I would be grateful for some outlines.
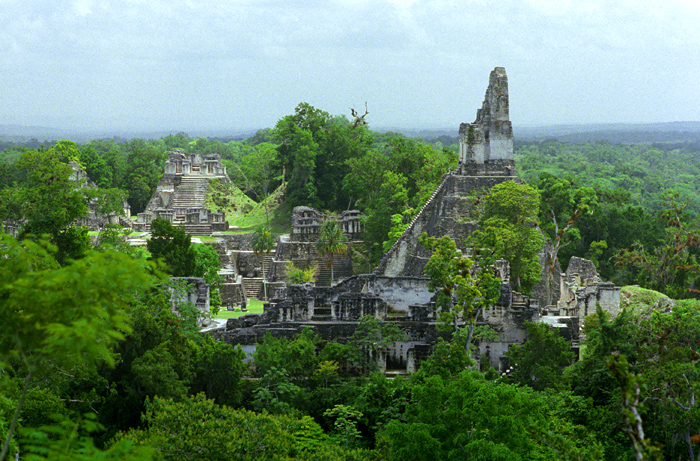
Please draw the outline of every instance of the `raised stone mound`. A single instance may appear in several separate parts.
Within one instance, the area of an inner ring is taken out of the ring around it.
[[[321,227],[325,221],[332,219],[337,221],[349,243],[360,240],[363,229],[360,218],[362,214],[356,210],[346,211],[337,216],[331,216],[311,207],[299,206],[293,209],[292,214],[291,233],[288,239],[284,239],[278,244],[271,274],[278,280],[283,280],[285,275],[282,270],[285,263],[291,261],[298,267],[304,269],[311,267],[317,267],[317,275],[316,284],[326,286],[331,284],[331,271],[328,265],[328,261],[317,253],[314,243],[318,240]],[[333,273],[335,281],[352,276],[353,270],[350,249],[346,254],[336,255],[333,259]]]
[[[138,214],[138,218],[133,227],[136,232],[150,232],[150,222],[158,217],[168,220],[174,225],[183,226],[190,235],[211,235],[212,232],[228,230],[229,225],[225,218],[224,213],[214,212],[206,208],[206,200],[209,181],[216,178],[225,183],[230,182],[225,167],[221,162],[221,158],[217,153],[204,156],[198,153],[185,154],[183,150],[177,149],[170,152],[164,168],[164,175],[159,181],[158,185],[144,212]]]
[[[465,250],[463,243],[466,237],[476,229],[476,224],[463,221],[469,214],[468,198],[471,192],[490,188],[505,181],[512,180],[519,181],[514,172],[512,126],[509,120],[508,82],[504,67],[497,67],[492,71],[482,108],[478,110],[475,122],[460,125],[460,165],[452,174],[445,175],[436,190],[375,270],[375,274],[389,276],[422,276],[424,267],[431,253],[417,241],[423,232],[434,237],[450,236],[461,249]]]

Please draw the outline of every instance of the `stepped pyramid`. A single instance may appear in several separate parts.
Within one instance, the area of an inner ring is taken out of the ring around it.
[[[159,181],[158,185],[144,212],[139,214],[136,223],[132,226],[136,232],[150,232],[150,221],[158,217],[169,220],[173,225],[184,226],[187,233],[194,235],[210,235],[215,231],[224,231],[228,229],[228,224],[223,213],[216,213],[206,209],[206,197],[210,180],[217,178],[223,182],[229,182],[225,166],[222,165],[220,156],[216,154],[204,156],[198,153],[186,154],[180,149],[169,152],[169,157],[165,164],[165,173]]]
[[[464,239],[477,228],[475,223],[464,221],[470,212],[468,198],[471,192],[490,188],[505,181],[518,180],[514,172],[512,124],[509,120],[508,83],[504,67],[496,67],[491,73],[482,108],[478,110],[475,122],[460,125],[459,136],[460,142],[459,167],[443,177],[441,183],[411,223],[374,271],[376,275],[422,277],[424,267],[430,257],[430,252],[417,241],[423,231],[434,237],[450,236],[464,250]]]

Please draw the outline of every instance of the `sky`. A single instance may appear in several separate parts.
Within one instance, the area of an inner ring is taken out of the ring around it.
[[[370,128],[444,129],[473,121],[484,97],[490,71],[497,66],[505,67],[509,79],[510,115],[514,127],[596,123],[644,123],[700,120],[700,0],[432,0],[0,0],[0,124],[107,130],[240,130],[270,127],[304,101],[333,115],[350,115],[351,107],[364,113],[366,102]]]

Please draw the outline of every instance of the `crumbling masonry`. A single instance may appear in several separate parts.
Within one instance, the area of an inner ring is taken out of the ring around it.
[[[393,321],[406,333],[408,340],[395,345],[379,358],[380,365],[387,369],[414,370],[431,352],[439,336],[450,336],[437,330],[437,311],[422,271],[431,254],[417,239],[424,232],[435,237],[450,236],[465,253],[464,240],[476,227],[476,223],[466,221],[470,211],[468,197],[471,192],[490,188],[505,181],[520,181],[514,173],[512,125],[509,119],[508,80],[504,69],[498,66],[491,73],[484,101],[474,123],[460,125],[460,163],[455,172],[445,175],[436,190],[372,274],[349,277],[332,287],[321,287],[312,285],[281,287],[272,300],[266,304],[264,314],[229,320],[226,328],[214,333],[232,344],[241,344],[249,353],[267,332],[280,336],[292,336],[311,325],[324,340],[344,341],[351,337],[361,315],[371,315],[379,319]],[[573,259],[566,274],[548,290],[541,286],[534,293],[562,293],[557,305],[546,307],[543,294],[532,299],[511,289],[507,262],[500,261],[497,269],[502,278],[501,295],[495,306],[486,312],[480,323],[491,326],[498,334],[499,340],[479,343],[479,351],[489,364],[502,371],[507,364],[505,353],[511,345],[523,343],[526,339],[525,322],[546,322],[562,331],[576,350],[581,319],[594,310],[597,302],[606,310],[615,312],[619,305],[619,288],[602,283],[590,261]],[[320,226],[318,211],[304,208],[296,210],[291,240],[300,243],[312,239],[314,226]],[[288,259],[283,250],[280,259]]]
[[[143,213],[139,213],[137,220],[133,225],[134,232],[150,232],[150,222],[157,217],[165,219],[177,226],[184,226],[187,233],[194,235],[210,235],[216,231],[226,231],[230,227],[223,212],[213,212],[206,207],[206,197],[209,181],[213,179],[218,179],[225,183],[230,182],[225,167],[221,162],[221,157],[217,154],[204,155],[197,153],[186,154],[183,150],[177,149],[170,152],[165,165],[164,174],[159,181],[157,188]]]

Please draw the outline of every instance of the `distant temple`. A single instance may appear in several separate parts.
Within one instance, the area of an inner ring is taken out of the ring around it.
[[[214,212],[207,209],[206,204],[206,197],[209,185],[209,181],[216,178],[226,183],[230,182],[225,167],[221,162],[221,157],[217,154],[204,155],[197,153],[185,154],[183,150],[177,149],[169,152],[169,157],[165,164],[164,175],[160,180],[157,187],[144,212],[138,214],[137,221],[132,225],[135,232],[150,232],[150,224],[152,220],[158,217],[168,220],[174,225],[185,227],[186,232],[192,235],[211,235],[212,232],[228,230],[229,225],[223,212]]]

